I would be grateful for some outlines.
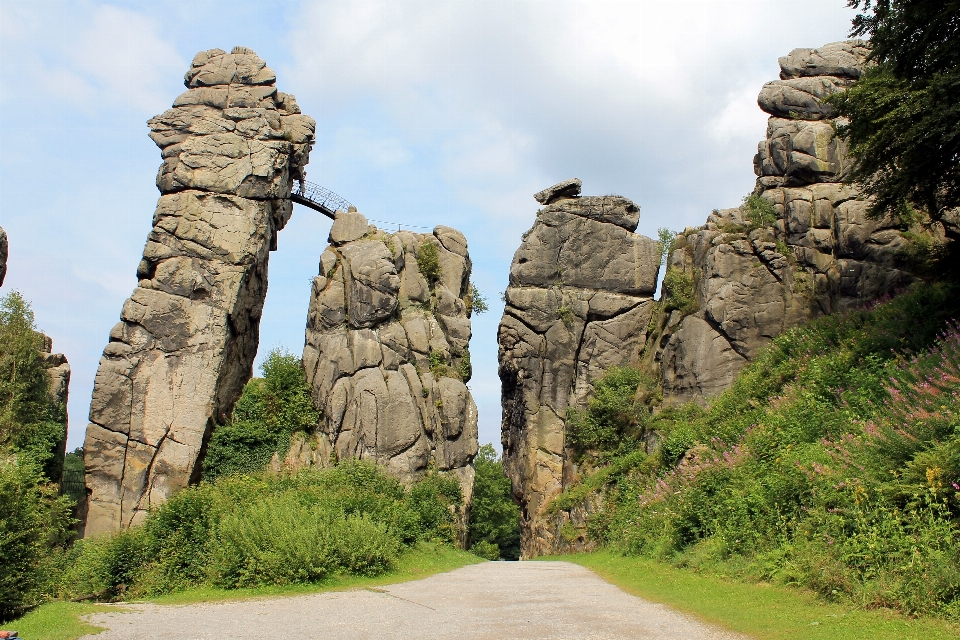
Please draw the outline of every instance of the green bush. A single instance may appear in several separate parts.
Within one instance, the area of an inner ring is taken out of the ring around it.
[[[567,419],[567,443],[581,454],[589,450],[599,450],[612,451],[622,446],[636,443],[643,428],[647,411],[636,399],[636,392],[646,378],[639,370],[629,367],[613,367],[599,380],[594,384],[594,392],[585,410],[569,409]]]
[[[662,285],[662,301],[665,312],[677,310],[686,315],[695,311],[697,306],[693,277],[682,269],[670,266],[665,273]]]
[[[520,551],[520,512],[511,495],[511,482],[505,475],[502,461],[491,444],[485,444],[480,449],[474,461],[476,474],[474,484],[473,500],[469,526],[469,535],[471,542],[471,551],[482,557],[492,560],[518,560]]]
[[[285,474],[230,475],[183,490],[153,512],[139,528],[79,541],[66,557],[58,593],[60,597],[96,596],[103,599],[161,594],[204,585],[232,588],[320,581],[335,574],[374,575],[389,569],[402,551],[421,540],[454,541],[458,538],[458,509],[463,499],[457,479],[432,472],[408,489],[374,465],[348,460],[332,468]]]
[[[254,378],[248,382],[227,423],[217,427],[211,437],[203,464],[203,476],[207,481],[229,474],[257,472],[268,464],[275,453],[282,457],[286,455],[292,434],[299,432],[312,432],[318,425],[320,414],[314,408],[309,388],[306,383],[300,359],[280,349],[273,349],[260,368],[264,378]]]
[[[439,249],[435,242],[426,239],[421,245],[417,252],[416,257],[418,267],[420,272],[427,280],[431,284],[437,283],[441,275],[441,268],[439,260]]]
[[[0,623],[22,614],[25,609],[44,600],[49,594],[50,587],[49,580],[50,562],[68,538],[73,521],[70,515],[72,506],[68,499],[58,496],[57,487],[47,481],[39,465],[28,455],[0,451],[0,577]]]
[[[741,208],[750,225],[751,229],[766,227],[771,226],[777,219],[777,214],[774,205],[758,194],[752,194],[744,197]]]
[[[490,309],[486,299],[472,281],[469,285],[468,293],[464,301],[468,315],[484,313]]]

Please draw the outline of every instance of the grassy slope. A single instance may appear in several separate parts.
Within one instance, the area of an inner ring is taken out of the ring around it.
[[[960,627],[938,620],[904,618],[886,611],[865,611],[818,601],[813,593],[803,590],[766,584],[744,583],[673,567],[650,559],[623,556],[609,551],[545,558],[543,560],[566,560],[589,568],[605,579],[631,593],[694,615],[705,621],[764,640],[948,640],[960,637]]]
[[[435,546],[422,543],[399,559],[392,571],[376,577],[343,576],[319,583],[227,590],[208,588],[195,589],[150,599],[152,603],[178,605],[203,602],[296,595],[370,587],[419,579],[483,561],[475,555],[445,546]],[[17,630],[22,637],[32,640],[73,640],[87,634],[99,632],[104,629],[82,622],[81,617],[92,613],[117,612],[116,606],[66,602],[50,602],[19,619],[7,624],[4,628]]]

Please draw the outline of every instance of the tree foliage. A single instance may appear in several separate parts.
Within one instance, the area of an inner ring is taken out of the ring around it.
[[[65,417],[66,407],[53,402],[49,394],[49,379],[46,371],[47,365],[41,356],[44,338],[36,329],[30,304],[15,290],[0,300],[0,449],[7,448],[30,456],[41,465],[48,479],[59,480],[63,463],[58,454],[66,436]]]
[[[298,432],[311,432],[316,428],[320,415],[313,405],[300,359],[280,349],[273,349],[260,368],[264,378],[254,378],[249,381],[236,405],[228,423],[217,428],[212,435],[203,465],[203,477],[208,480],[235,473],[250,473],[264,468],[275,453],[284,456],[289,446],[291,435]]]
[[[924,211],[933,221],[941,221],[946,212],[960,205],[960,0],[849,0],[848,5],[863,11],[854,19],[852,36],[870,36],[872,47],[870,60],[874,63],[854,86],[830,99],[839,112],[850,123],[838,125],[838,134],[849,143],[854,162],[848,178],[874,200],[870,212],[875,217],[891,214],[902,219],[911,217],[911,206]],[[953,237],[959,234],[947,225],[944,231]]]
[[[511,495],[511,482],[505,475],[502,462],[491,444],[485,444],[480,449],[474,461],[476,473],[473,500],[469,530],[472,550],[479,555],[495,560],[499,559],[514,560],[519,559],[520,545],[519,508],[513,501]]]

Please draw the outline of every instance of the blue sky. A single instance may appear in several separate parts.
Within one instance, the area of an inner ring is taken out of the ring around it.
[[[767,119],[755,104],[761,84],[778,76],[777,58],[796,47],[813,47],[846,38],[852,15],[844,0],[642,0],[620,1],[511,0],[250,2],[241,0],[123,2],[0,0],[0,222],[10,237],[9,269],[2,293],[16,289],[32,302],[38,325],[71,362],[69,449],[82,444],[94,374],[109,332],[136,283],[135,273],[158,195],[154,181],[161,154],[147,136],[146,119],[165,110],[183,89],[182,78],[194,53],[214,47],[251,46],[277,73],[279,90],[293,94],[319,125],[307,177],[353,201],[369,218],[427,227],[448,224],[466,233],[474,265],[474,281],[490,302],[490,312],[474,318],[472,389],[480,409],[480,441],[499,443],[500,418],[496,336],[511,257],[536,214],[532,193],[570,176],[583,179],[585,194],[621,193],[641,205],[640,232],[654,237],[658,227],[699,226],[711,209],[736,205],[753,187],[752,159]],[[300,353],[311,282],[329,230],[329,219],[298,207],[271,257],[268,295],[262,321],[260,357],[277,345]]]

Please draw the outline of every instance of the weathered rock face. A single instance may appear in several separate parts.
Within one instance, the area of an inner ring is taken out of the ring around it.
[[[319,274],[314,280],[307,321],[303,363],[316,405],[323,413],[317,446],[290,452],[293,464],[326,464],[348,457],[373,460],[407,484],[421,478],[431,463],[440,471],[453,473],[460,480],[469,509],[474,477],[472,462],[478,450],[477,408],[465,383],[470,379],[470,281],[471,263],[465,237],[453,228],[438,226],[431,235],[401,231],[390,235],[369,224],[360,212],[338,212],[330,233],[330,244],[321,255]],[[418,265],[418,255],[426,266],[423,273]],[[433,255],[434,270],[428,264]]]
[[[251,50],[238,46],[230,54],[218,49],[198,53],[184,79],[188,90],[175,100],[173,108],[150,120],[151,137],[162,150],[163,163],[156,178],[161,195],[137,274],[140,283],[124,305],[119,323],[112,329],[97,372],[84,448],[89,507],[85,535],[127,527],[142,519],[151,505],[157,505],[198,477],[205,446],[213,427],[225,421],[250,374],[258,343],[259,320],[266,291],[268,254],[276,247],[277,235],[292,214],[291,181],[302,177],[314,135],[314,119],[301,114],[293,96],[276,91],[274,72]]]
[[[571,514],[548,515],[543,509],[574,477],[576,470],[565,441],[565,422],[568,408],[582,406],[592,390],[592,383],[613,365],[638,364],[653,310],[660,255],[656,241],[633,233],[639,220],[639,208],[628,199],[616,196],[578,197],[580,181],[568,181],[536,195],[547,203],[513,258],[505,308],[498,335],[503,412],[502,434],[505,468],[522,511],[522,554],[523,558],[578,548],[576,541],[565,540],[560,531]]]
[[[819,100],[846,87],[861,75],[868,50],[860,40],[830,44],[818,49],[798,49],[780,59],[781,79],[764,85],[757,102],[770,116],[766,140],[761,142],[753,164],[758,178],[755,194],[771,205],[776,219],[751,222],[747,207],[715,211],[701,228],[687,229],[678,238],[667,268],[684,274],[696,298],[696,312],[683,318],[677,311],[664,322],[656,356],[662,375],[664,396],[669,403],[705,399],[728,388],[744,364],[775,336],[817,315],[842,311],[908,283],[911,276],[904,270],[902,254],[906,242],[890,220],[869,220],[865,215],[868,205],[853,188],[840,182],[849,163],[844,144],[834,136],[832,108]]]

